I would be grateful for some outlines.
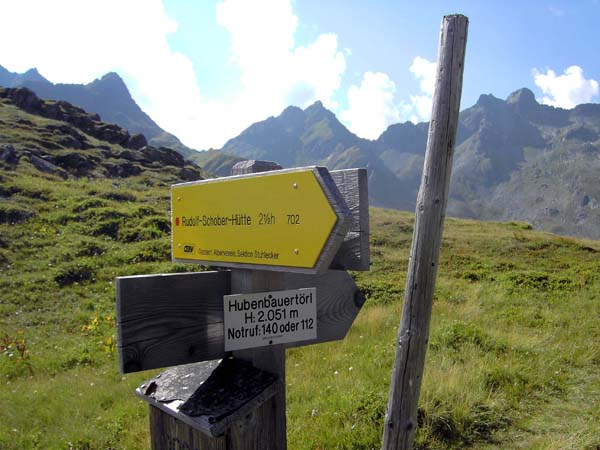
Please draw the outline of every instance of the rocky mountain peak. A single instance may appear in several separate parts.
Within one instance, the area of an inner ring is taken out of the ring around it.
[[[343,126],[339,121],[333,112],[324,107],[323,103],[321,101],[317,101],[306,108],[304,111],[306,119],[306,126],[313,126],[321,122],[325,121],[328,125],[328,126],[345,133],[350,133]]]
[[[11,72],[0,65],[0,86],[7,87],[28,87],[41,99],[62,100],[78,106],[91,113],[98,113],[104,121],[115,123],[128,130],[133,134],[142,134],[148,138],[150,144],[159,147],[164,146],[174,149],[187,156],[195,152],[185,146],[174,136],[161,129],[147,114],[143,112],[131,96],[127,87],[122,78],[116,72],[110,72],[88,84],[52,83],[44,78],[36,69],[31,69],[25,73],[20,74]]]
[[[496,98],[494,95],[490,94],[481,94],[477,102],[474,106],[475,107],[491,108],[496,107],[504,103],[501,99]]]
[[[302,109],[296,106],[289,106],[280,114],[279,119],[285,122],[295,122],[300,120],[304,120],[305,113]]]
[[[297,133],[303,128],[305,120],[305,114],[303,110],[298,107],[294,106],[289,106],[283,111],[277,119],[283,126],[288,132]]]
[[[289,106],[286,108],[284,110],[281,114],[282,117],[296,115],[303,112],[304,111],[300,108],[292,105],[293,106]]]
[[[306,108],[304,111],[308,116],[317,117],[322,117],[326,115],[333,115],[333,113],[324,107],[323,103],[319,100],[318,100]]]
[[[102,76],[100,79],[94,80],[91,84],[92,87],[97,89],[100,91],[110,93],[111,95],[122,96],[130,97],[130,94],[128,90],[126,85],[122,79],[116,72],[110,72]]]
[[[516,91],[515,91],[508,96],[506,101],[510,104],[535,105],[538,105],[538,102],[536,101],[534,93],[530,89],[526,88],[522,88]]]
[[[381,135],[377,140],[377,144],[384,149],[389,148],[400,148],[407,153],[416,154],[424,154],[427,139],[428,123],[413,124],[412,122],[408,122],[390,125]]]
[[[524,116],[528,116],[532,113],[538,110],[540,106],[536,100],[534,95],[532,91],[526,88],[522,88],[510,94],[506,100],[507,104],[512,106],[519,113]]]
[[[22,75],[23,82],[24,81],[38,82],[49,83],[49,82],[46,78],[41,75],[37,69],[38,68],[31,68]]]

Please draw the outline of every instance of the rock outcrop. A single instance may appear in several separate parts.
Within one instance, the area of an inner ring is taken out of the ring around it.
[[[63,101],[42,100],[33,92],[26,88],[0,88],[0,102],[6,105],[12,105],[32,115],[44,117],[56,122],[39,121],[18,115],[14,118],[17,128],[22,132],[23,140],[19,142],[0,143],[0,162],[9,169],[15,169],[23,155],[38,171],[58,176],[64,179],[70,176],[79,177],[98,177],[123,178],[142,174],[145,170],[162,171],[167,170],[176,179],[187,181],[201,179],[201,169],[195,163],[185,160],[181,154],[169,148],[149,146],[144,134],[131,135],[128,131],[114,124],[103,123],[97,114],[89,114],[84,110]]]

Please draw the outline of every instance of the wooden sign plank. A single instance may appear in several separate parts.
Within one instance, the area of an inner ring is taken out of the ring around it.
[[[349,330],[365,301],[365,297],[359,290],[352,277],[344,271],[331,270],[323,274],[318,274],[309,276],[301,274],[286,274],[284,280],[286,288],[295,289],[311,286],[317,286],[317,341],[300,341],[286,344],[287,348],[307,345],[343,339]]]
[[[172,252],[174,261],[183,262],[205,263],[227,267],[314,273],[327,269],[345,238],[350,224],[351,214],[327,169],[323,167],[307,167],[241,175],[174,185],[172,189]]]
[[[221,358],[223,354],[223,295],[230,293],[230,271],[151,275],[120,277],[116,279],[116,299],[119,364],[121,372],[125,373]]]
[[[224,348],[224,331],[223,296],[230,293],[230,271],[120,277],[116,281],[118,346],[120,371],[126,373],[222,358],[226,355]],[[282,274],[286,288],[295,289],[315,287],[317,291],[317,339],[286,344],[286,348],[343,339],[365,300],[350,275],[343,271],[331,270],[321,274]]]

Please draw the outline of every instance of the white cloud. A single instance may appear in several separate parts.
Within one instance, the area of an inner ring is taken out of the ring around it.
[[[419,82],[420,89],[422,93],[417,95],[410,95],[412,113],[410,119],[412,122],[425,121],[429,120],[431,114],[433,97],[435,86],[437,63],[428,61],[427,59],[418,56],[413,59],[413,63],[409,68],[409,70]]]
[[[430,117],[432,109],[433,102],[433,98],[429,95],[410,95],[411,102],[410,106],[411,112],[410,120],[414,123],[417,123],[421,121],[428,121]]]
[[[409,68],[409,70],[420,82],[420,87],[421,91],[433,97],[434,92],[437,63],[428,61],[428,60],[417,55],[413,60],[413,62]]]
[[[542,103],[556,107],[567,108],[572,108],[582,103],[590,103],[594,97],[598,96],[599,90],[599,85],[597,80],[585,78],[581,67],[574,65],[567,68],[563,74],[557,76],[553,70],[548,69],[545,74],[536,69],[532,71],[535,83],[543,92]]]
[[[390,124],[408,120],[414,123],[429,120],[432,108],[432,101],[434,92],[437,64],[417,55],[408,69],[419,83],[420,94],[410,95],[410,101],[395,101],[396,85],[386,73],[365,72],[359,86],[353,84],[348,91],[348,108],[340,112],[340,118],[346,126],[359,136],[375,140]]]
[[[2,42],[9,45],[1,45],[0,55],[3,64],[10,65],[13,70],[24,71],[36,65],[51,81],[80,83],[89,81],[100,73],[132,66],[131,59],[142,60],[152,55],[159,58],[175,56],[169,50],[164,37],[176,30],[177,24],[166,17],[160,1],[135,0],[124,2],[113,0],[93,2],[84,2],[73,0],[55,0],[51,2],[35,0],[3,3],[3,25],[0,29]]]
[[[171,50],[166,37],[177,30],[177,23],[167,17],[161,0],[109,0],[97,1],[59,0],[22,0],[3,3],[3,24],[0,28],[0,42],[11,44],[0,46],[0,63],[12,71],[22,72],[35,66],[52,82],[87,83],[109,71],[115,71],[122,75],[137,103],[163,128],[179,137],[185,144],[197,148],[217,147],[252,123],[278,113],[291,103],[304,107],[320,98],[330,109],[337,107],[332,96],[339,86],[346,67],[344,50],[338,50],[337,35],[324,33],[307,46],[296,46],[294,36],[298,21],[292,10],[290,0],[262,0],[254,2],[225,0],[217,4],[217,21],[231,33],[231,64],[240,69],[242,91],[226,100],[208,98],[198,85],[192,61],[185,55]]]
[[[340,112],[340,119],[356,134],[364,138],[375,139],[392,123],[398,122],[400,113],[394,99],[396,88],[395,84],[386,73],[366,72],[363,76],[360,86],[352,85],[348,91],[348,108]]]
[[[306,46],[296,46],[294,36],[297,26],[297,17],[294,15],[289,1],[275,0],[262,0],[255,2],[244,0],[225,0],[217,5],[217,21],[230,32],[232,41],[232,62],[240,68],[242,74],[241,81],[244,89],[235,102],[235,107],[241,119],[238,125],[238,132],[251,123],[280,112],[289,104],[304,107],[318,100],[322,100],[326,107],[334,109],[338,107],[332,98],[341,83],[341,77],[347,67],[343,50],[338,49],[337,35],[333,34],[320,34],[314,42]]]

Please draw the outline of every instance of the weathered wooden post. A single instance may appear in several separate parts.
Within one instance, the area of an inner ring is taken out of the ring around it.
[[[283,382],[278,384],[278,388],[274,396],[270,401],[272,404],[268,410],[269,414],[258,418],[253,415],[247,418],[234,429],[232,434],[237,448],[250,450],[256,447],[257,442],[248,442],[247,429],[251,428],[260,429],[274,425],[272,441],[274,449],[283,450],[287,449],[286,428],[287,423],[286,412],[285,365],[285,350],[284,343],[267,347],[261,347],[235,351],[233,355],[238,358],[248,361],[255,367],[276,374]],[[274,272],[244,269],[239,269],[232,272],[231,288],[232,294],[274,291],[284,290],[284,274],[280,272]],[[282,169],[277,163],[250,160],[240,162],[232,167],[232,176]]]
[[[430,320],[437,268],[450,180],[452,160],[459,114],[468,24],[468,18],[461,15],[452,15],[443,17],[441,32],[435,92],[422,180],[417,200],[415,224],[405,295],[389,398],[384,426],[383,450],[408,450],[412,448],[417,424],[417,408],[428,341]]]
[[[278,168],[269,162],[247,161],[238,165],[232,177],[176,185],[172,187],[172,252],[174,261],[207,264],[234,268],[210,272],[119,277],[116,283],[118,347],[120,368],[124,373],[175,365],[139,387],[136,393],[149,403],[152,449],[169,449],[280,450],[286,448],[285,391],[285,348],[343,339],[365,300],[346,270],[369,270],[367,177],[364,168],[329,172],[325,168],[313,167],[258,173]]]

